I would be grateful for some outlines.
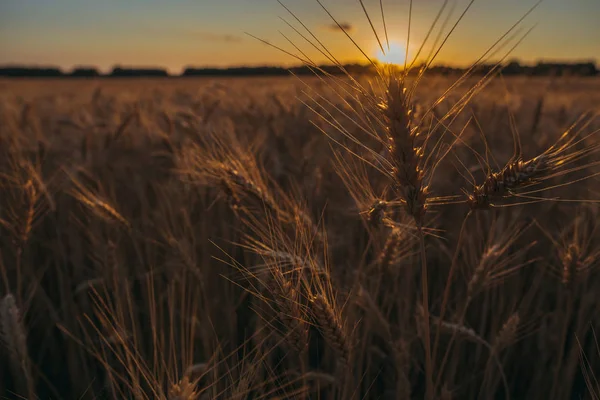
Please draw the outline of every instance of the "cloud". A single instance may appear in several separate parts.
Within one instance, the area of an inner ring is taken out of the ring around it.
[[[157,36],[186,41],[207,41],[225,43],[235,43],[240,42],[243,40],[242,36],[232,34],[223,32],[215,32],[189,27],[176,27],[164,25],[162,26],[148,26],[141,30],[146,35]]]
[[[224,34],[208,32],[197,32],[192,34],[200,39],[205,40],[222,42],[227,43],[231,43],[238,42],[242,41],[242,37],[240,36],[229,34]]]
[[[337,32],[341,32],[345,31],[347,32],[351,32],[356,28],[351,23],[347,22],[339,22],[339,25],[335,23],[330,24],[326,26],[327,29],[331,31]]]

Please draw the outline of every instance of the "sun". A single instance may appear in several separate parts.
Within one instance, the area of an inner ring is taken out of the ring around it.
[[[405,45],[399,42],[390,42],[389,49],[384,45],[385,54],[381,49],[378,50],[376,56],[377,60],[383,63],[389,64],[400,65],[404,65],[406,58],[406,49]]]

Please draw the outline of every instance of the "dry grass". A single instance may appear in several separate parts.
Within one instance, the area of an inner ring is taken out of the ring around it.
[[[599,142],[600,80],[572,78],[515,78],[495,80],[464,105],[460,99],[476,81],[468,80],[427,113],[454,78],[424,77],[414,89],[410,79],[353,95],[339,91],[338,81],[278,79],[155,81],[0,81],[0,264],[4,361],[0,365],[0,392],[10,397],[174,399],[369,398],[444,398],[525,398],[538,399],[597,398],[600,357],[595,333],[600,327],[597,297],[600,287],[599,184]],[[458,103],[462,112],[450,111]]]

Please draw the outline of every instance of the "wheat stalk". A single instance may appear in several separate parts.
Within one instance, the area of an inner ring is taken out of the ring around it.
[[[507,164],[501,171],[489,174],[481,185],[475,187],[469,196],[467,201],[471,209],[475,210],[482,209],[488,209],[493,201],[501,199],[509,194],[514,190],[525,186],[532,183],[535,179],[540,177],[550,171],[552,167],[551,161],[547,155],[542,155],[526,161],[522,160],[515,160]]]
[[[403,399],[410,399],[411,397],[412,386],[409,378],[410,364],[410,348],[407,342],[403,339],[397,339],[392,345],[393,357],[395,366],[397,383],[396,384],[396,390],[398,398]]]
[[[402,78],[391,72],[390,75],[384,101],[380,106],[384,119],[387,137],[389,161],[393,166],[390,174],[394,180],[396,192],[400,198],[404,200],[407,212],[420,224],[426,211],[427,188],[424,182],[424,172],[421,166],[424,153],[422,148],[417,145],[417,139],[420,133],[413,125],[413,109]]]
[[[493,204],[507,197],[514,196],[517,190],[538,183],[543,180],[558,176],[562,176],[582,169],[586,165],[566,169],[567,166],[588,156],[598,151],[600,147],[597,145],[585,146],[585,139],[597,133],[597,131],[590,134],[586,137],[581,137],[577,134],[584,128],[582,127],[578,132],[574,132],[575,126],[583,119],[583,117],[563,133],[558,140],[541,154],[530,159],[524,159],[519,155],[514,157],[498,172],[489,172],[481,185],[476,185],[471,193],[467,197],[467,202],[472,210],[489,209]],[[565,186],[580,180],[576,180],[572,182],[566,182],[558,186]],[[583,150],[572,150],[579,145],[583,146]],[[592,116],[584,126],[585,127],[594,120]],[[542,189],[537,189],[527,194],[538,192]],[[597,175],[592,173],[588,178]],[[594,161],[591,165],[597,165]]]
[[[276,300],[276,304],[279,318],[288,331],[287,335],[285,335],[286,340],[291,347],[300,355],[304,353],[308,344],[308,327],[304,321],[303,312],[299,304],[298,294],[291,281],[285,277],[278,267],[272,268],[273,282],[270,286],[271,291]]]
[[[393,229],[390,233],[385,243],[383,248],[376,261],[376,264],[379,270],[383,271],[387,271],[393,264],[397,259],[400,252],[400,243],[403,237],[399,229]]]
[[[23,396],[30,399],[34,398],[33,393],[33,380],[31,372],[31,362],[28,353],[26,332],[21,319],[21,314],[13,294],[8,294],[3,298],[0,307],[1,338],[8,352],[14,380],[17,384],[16,390]]]
[[[367,212],[367,220],[371,226],[380,226],[384,219],[386,211],[388,207],[388,202],[381,200],[376,200],[371,206]]]
[[[225,173],[228,181],[241,188],[249,197],[254,199],[265,206],[268,211],[278,213],[280,210],[275,201],[267,191],[263,190],[254,182],[242,174],[236,169],[226,164],[222,164],[220,166]]]
[[[494,352],[498,352],[503,349],[509,346],[516,338],[520,322],[519,314],[516,312],[509,317],[500,330],[496,336],[492,344],[492,348]]]
[[[334,309],[324,296],[319,294],[313,297],[311,301],[313,316],[317,326],[324,338],[334,351],[341,363],[348,366],[350,359],[350,348],[347,336],[337,314]]]

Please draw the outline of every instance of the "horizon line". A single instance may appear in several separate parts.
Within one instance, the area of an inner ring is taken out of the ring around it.
[[[333,64],[284,66],[270,65],[248,66],[210,67],[185,66],[179,73],[174,73],[163,67],[139,67],[116,65],[103,73],[98,67],[81,65],[74,66],[69,70],[65,70],[58,66],[47,66],[32,64],[27,65],[11,64],[0,65],[0,77],[5,78],[156,78],[225,77],[312,75],[361,75],[375,73],[377,66],[370,63],[346,63],[339,65]],[[558,61],[539,60],[534,63],[522,63],[517,58],[503,62],[495,62],[476,64],[472,74],[487,74],[499,66],[504,75],[559,76],[567,75],[576,76],[600,76],[597,60],[582,60]],[[431,73],[445,75],[467,71],[473,67],[458,67],[439,63],[427,68]],[[422,66],[427,64],[423,63],[413,66],[408,71],[408,75],[420,70]],[[400,64],[395,68],[402,69]]]
[[[208,64],[200,65],[188,64],[179,68],[180,73],[172,72],[170,68],[161,65],[143,64],[123,64],[116,62],[111,67],[103,68],[96,65],[83,63],[73,64],[69,67],[66,67],[54,64],[38,63],[29,63],[9,62],[0,64],[0,69],[18,68],[23,69],[34,69],[57,70],[65,74],[71,73],[81,70],[86,70],[105,71],[109,73],[113,72],[118,69],[125,70],[160,70],[165,71],[170,75],[176,76],[182,74],[187,70],[217,70],[221,71],[243,69],[275,68],[289,70],[312,67],[311,65],[305,64],[233,64],[224,66],[212,65]],[[571,65],[578,64],[592,64],[597,67],[599,66],[599,60],[595,57],[582,57],[565,59],[555,58],[545,58],[541,57],[529,62],[524,62],[518,58],[509,59],[504,62],[491,61],[481,65],[486,65],[501,64],[507,65],[515,62],[524,67],[530,67],[542,64]],[[431,65],[431,67],[438,67],[458,69],[469,68],[474,63],[449,63],[439,62]],[[351,66],[370,67],[371,63],[362,61],[349,61],[342,64],[344,66]],[[321,63],[316,67],[336,67],[336,64],[326,63]],[[374,60],[376,64],[384,64],[375,60]],[[425,61],[414,66],[423,64]]]

